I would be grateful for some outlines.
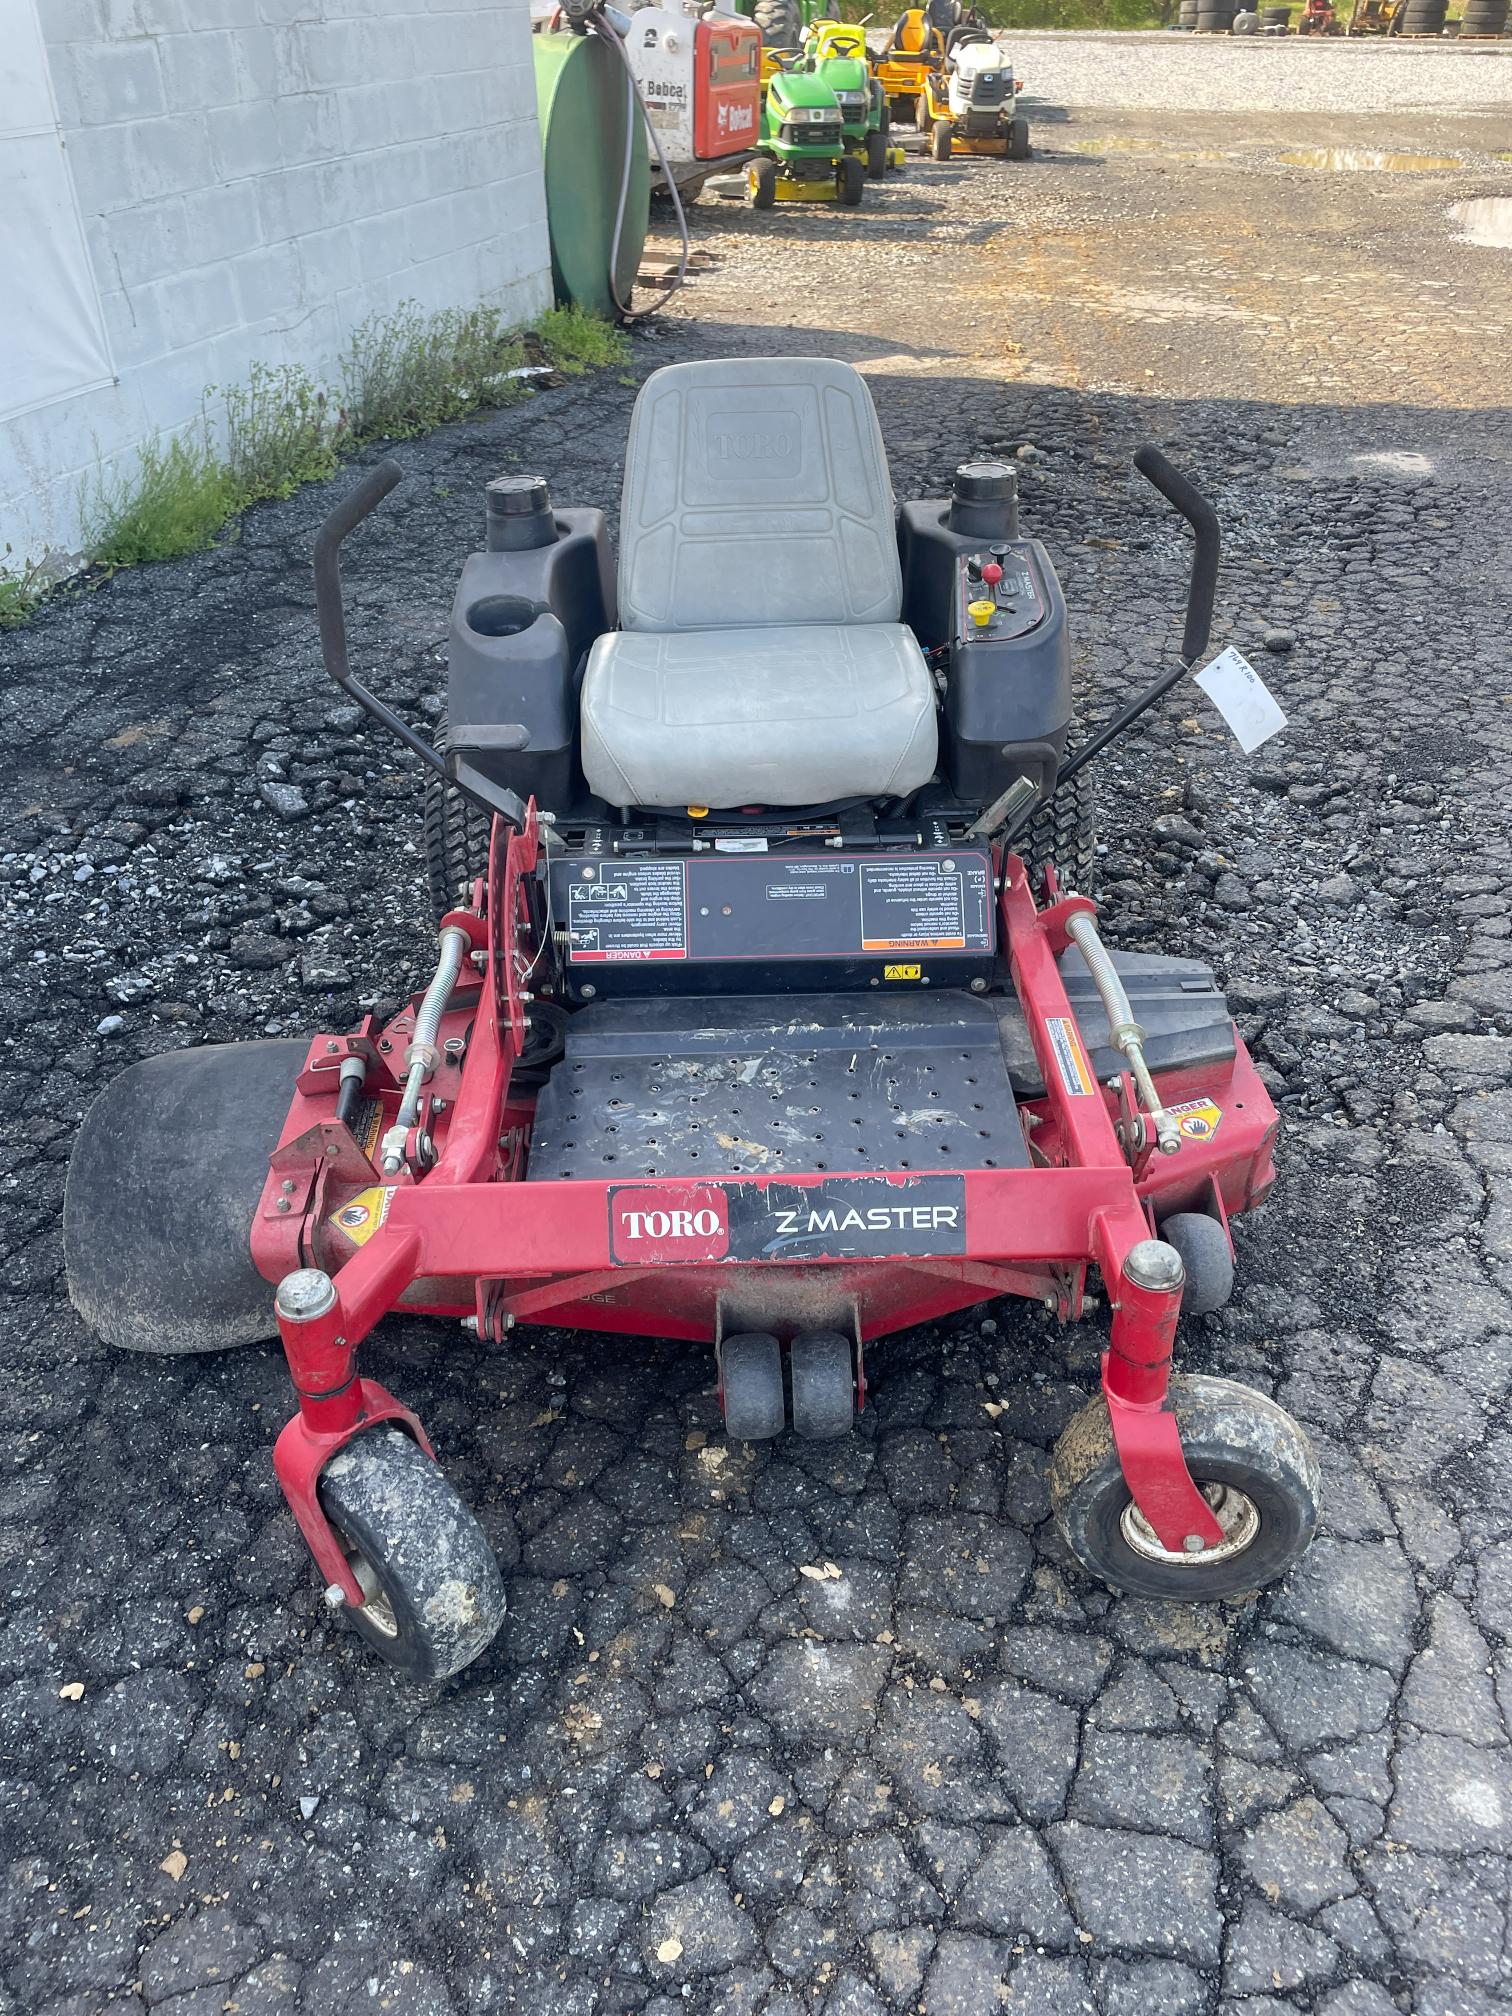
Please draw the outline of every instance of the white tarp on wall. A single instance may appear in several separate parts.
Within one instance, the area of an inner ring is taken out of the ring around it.
[[[0,289],[0,420],[113,382],[114,374],[80,217],[57,120],[35,0],[0,0],[0,191],[0,273],[7,277]]]

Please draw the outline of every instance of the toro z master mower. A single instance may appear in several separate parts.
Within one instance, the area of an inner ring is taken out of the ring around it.
[[[339,685],[432,768],[428,839],[441,910],[435,978],[396,1015],[343,1032],[168,1053],[130,1067],[86,1117],[69,1170],[64,1236],[73,1301],[95,1331],[125,1348],[175,1353],[281,1337],[296,1402],[273,1461],[334,1610],[410,1674],[454,1673],[488,1643],[504,1612],[498,1567],[412,1412],[361,1370],[363,1340],[390,1311],[426,1312],[501,1344],[518,1324],[670,1337],[712,1354],[728,1434],[840,1436],[866,1402],[866,1352],[877,1338],[1009,1294],[1076,1320],[1095,1268],[1110,1315],[1101,1387],[1057,1442],[1050,1476],[1059,1531],[1081,1566],[1119,1588],[1178,1598],[1224,1598],[1279,1577],[1305,1549],[1317,1520],[1317,1468],[1299,1427],[1255,1390],[1170,1369],[1179,1316],[1220,1307],[1233,1281],[1229,1221],[1269,1189],[1277,1118],[1208,969],[1192,959],[1108,953],[1078,881],[1089,867],[1084,764],[1192,664],[1207,640],[1217,564],[1217,520],[1195,489],[1150,447],[1136,465],[1196,530],[1183,658],[1073,754],[1066,608],[1044,547],[1019,535],[1012,469],[968,463],[947,498],[894,505],[880,431],[863,379],[841,362],[777,359],[672,365],[648,379],[631,420],[616,571],[600,511],[556,508],[538,478],[489,485],[486,548],[467,559],[452,612],[446,741],[434,749],[352,675],[338,575],[340,544],[401,478],[385,461],[333,512],[316,543],[317,604],[326,664]]]

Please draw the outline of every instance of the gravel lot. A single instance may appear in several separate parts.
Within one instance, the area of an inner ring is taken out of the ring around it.
[[[1185,546],[1127,460],[1151,434],[1213,492],[1228,534],[1216,636],[1261,661],[1293,725],[1250,761],[1191,692],[1103,769],[1102,890],[1114,937],[1212,958],[1288,1120],[1276,1199],[1241,1229],[1237,1301],[1180,1340],[1182,1362],[1258,1383],[1306,1422],[1326,1469],[1326,1531],[1290,1582],[1253,1605],[1195,1610],[1114,1598],[1069,1568],[1047,1517],[1046,1449],[1094,1379],[1100,1335],[1009,1303],[876,1348],[866,1423],[845,1445],[723,1451],[706,1360],[687,1350],[539,1333],[488,1353],[417,1321],[386,1326],[368,1363],[420,1411],[505,1565],[512,1615],[493,1650],[439,1693],[403,1686],[330,1625],[267,1460],[288,1392],[276,1350],[162,1362],[103,1352],[62,1298],[57,1218],[70,1135],[96,1085],[135,1056],[191,1042],[331,1025],[409,988],[427,961],[414,769],[336,703],[317,666],[307,568],[313,528],[348,479],[253,513],[236,545],[59,603],[5,646],[0,856],[6,1020],[0,1520],[0,2016],[493,2016],[756,2016],[1084,2016],[1481,2016],[1512,2004],[1507,1861],[1512,1852],[1512,792],[1505,600],[1512,501],[1505,380],[1512,257],[1455,242],[1446,203],[1512,189],[1479,80],[1509,73],[1466,52],[1328,49],[1360,79],[1474,78],[1452,113],[1273,117],[1088,112],[1049,95],[1053,64],[1163,66],[1141,103],[1186,102],[1193,64],[1271,65],[1271,50],[1035,37],[1037,162],[912,165],[861,218],[694,211],[707,268],[636,350],[631,380],[675,357],[782,348],[845,354],[869,372],[905,495],[981,448],[1019,453],[1028,526],[1049,541],[1075,614],[1083,713],[1096,720],[1177,637]],[[488,474],[543,468],[563,501],[611,501],[634,387],[609,375],[399,450],[409,481],[353,546],[354,654],[396,702],[434,711],[447,606]],[[1454,173],[1334,176],[1280,163],[1275,148],[1355,142],[1457,155]]]

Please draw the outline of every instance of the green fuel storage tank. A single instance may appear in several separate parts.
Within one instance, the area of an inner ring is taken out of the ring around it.
[[[644,244],[649,216],[649,172],[644,118],[629,94],[625,64],[598,34],[539,33],[532,37],[554,289],[557,301],[611,317],[616,311],[609,283],[609,262],[624,165],[627,118],[635,114],[629,181],[615,278],[621,300],[628,305]]]

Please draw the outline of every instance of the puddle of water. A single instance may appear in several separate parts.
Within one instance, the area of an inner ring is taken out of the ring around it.
[[[1460,228],[1460,235],[1467,241],[1480,246],[1502,249],[1512,249],[1512,195],[1467,200],[1450,206],[1449,219]]]
[[[1317,169],[1352,172],[1367,171],[1418,172],[1454,169],[1462,165],[1458,158],[1452,157],[1361,148],[1340,147],[1297,149],[1281,153],[1278,158],[1285,164]]]

